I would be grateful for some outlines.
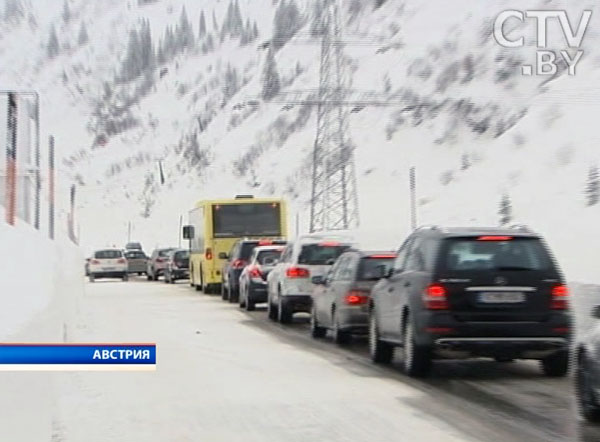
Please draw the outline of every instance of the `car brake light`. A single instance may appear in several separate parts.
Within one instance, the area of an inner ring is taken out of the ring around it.
[[[309,270],[304,268],[298,267],[291,267],[286,270],[286,276],[289,278],[307,278],[311,275],[310,274]]]
[[[556,285],[552,290],[551,309],[558,310],[564,310],[568,308],[568,301],[569,291],[567,286],[563,285]]]
[[[249,271],[249,276],[252,278],[256,278],[258,279],[263,277],[262,273],[258,267],[254,266]]]
[[[428,285],[423,294],[423,300],[427,309],[434,310],[447,310],[449,306],[446,296],[447,294],[446,289],[441,285],[435,284]]]
[[[94,265],[100,264],[100,261],[95,259],[93,260],[91,260],[91,264],[96,264]]]
[[[122,259],[118,259],[117,261],[119,264],[123,264],[127,262],[125,259],[121,258]]]
[[[211,248],[206,248],[205,254],[205,258],[208,260],[212,260],[213,257],[212,250]]]
[[[480,236],[478,239],[478,241],[508,241],[513,239],[513,237],[509,236]]]
[[[165,261],[164,260],[163,258],[157,258],[156,261],[157,263],[161,263]]]
[[[378,259],[391,259],[396,258],[396,255],[369,255],[369,258]]]
[[[320,246],[327,247],[335,247],[340,245],[340,243],[339,242],[331,241],[326,241],[319,243]]]
[[[232,268],[237,269],[241,269],[245,267],[246,263],[247,262],[241,259],[237,259],[232,262]]]
[[[270,245],[273,243],[271,240],[260,240],[258,244],[259,246]]]
[[[369,300],[368,292],[363,291],[359,290],[350,290],[346,295],[344,299],[346,304],[351,305],[357,305],[366,304]]]

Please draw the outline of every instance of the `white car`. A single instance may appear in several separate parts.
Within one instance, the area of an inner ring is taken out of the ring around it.
[[[277,265],[270,271],[267,278],[268,304],[268,315],[271,320],[287,323],[291,322],[293,314],[297,312],[304,312],[309,313],[311,310],[313,285],[311,279],[312,277],[325,275],[341,254],[354,246],[354,239],[348,236],[328,234],[308,234],[300,237],[286,246]]]
[[[118,278],[124,281],[128,281],[128,263],[122,251],[118,249],[103,249],[95,252],[89,263],[89,279],[92,283],[96,279],[103,278]]]

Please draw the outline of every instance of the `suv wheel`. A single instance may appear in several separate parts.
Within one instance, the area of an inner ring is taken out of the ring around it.
[[[254,311],[255,309],[255,303],[249,299],[248,295],[246,295],[245,300],[245,307],[246,311]]]
[[[239,296],[239,288],[237,289],[233,289],[231,288],[228,290],[229,294],[229,300],[228,298],[229,303],[233,303],[238,302]]]
[[[224,282],[222,282],[221,285],[221,296],[222,300],[228,300],[229,298],[229,291],[225,286]]]
[[[152,278],[154,281],[158,281],[159,277],[158,272],[157,274],[156,269],[153,269],[152,274]]]
[[[546,376],[555,377],[562,377],[566,375],[568,371],[569,361],[569,354],[567,350],[561,350],[542,360],[541,361],[542,370]]]
[[[429,373],[432,364],[431,357],[431,353],[429,348],[416,345],[414,337],[414,327],[410,315],[406,321],[403,336],[403,363],[404,371],[408,376],[415,377],[424,377]]]
[[[332,325],[333,339],[335,343],[339,345],[343,345],[348,343],[352,340],[352,335],[346,331],[340,329],[340,326],[337,317],[336,311],[333,309],[332,316]]]
[[[578,404],[581,415],[589,422],[600,422],[600,408],[590,384],[590,375],[588,363],[586,356],[583,353],[578,360],[576,377],[575,379]]]
[[[373,310],[369,316],[369,345],[370,355],[373,362],[378,363],[388,364],[392,361],[394,354],[394,347],[388,343],[380,340],[378,326],[375,313]]]
[[[89,276],[89,281],[91,282],[95,282],[95,278],[94,274],[90,273]]]
[[[326,328],[319,326],[317,318],[314,304],[311,310],[310,325],[311,336],[316,339],[325,337],[327,330]]]
[[[293,315],[291,311],[287,305],[283,302],[283,298],[280,293],[278,303],[278,321],[282,324],[288,324],[292,322],[292,317]]]
[[[150,271],[149,270],[146,274],[147,280],[150,281],[153,279],[152,275]]]
[[[124,281],[128,281],[129,278],[127,273],[126,273],[122,276],[122,280]]]
[[[278,311],[276,307],[272,302],[271,298],[269,296],[268,300],[267,307],[268,318],[273,321],[276,321],[278,317]]]
[[[245,299],[243,289],[242,291],[241,286],[239,290],[238,302],[239,308],[244,308],[246,307],[246,303],[247,301]]]

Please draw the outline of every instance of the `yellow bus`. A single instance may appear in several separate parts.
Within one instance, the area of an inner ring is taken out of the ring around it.
[[[189,213],[189,223],[183,229],[183,237],[189,240],[190,252],[190,285],[206,293],[220,293],[222,278],[221,272],[226,261],[223,257],[230,252],[233,245],[237,240],[246,238],[286,239],[288,235],[287,214],[286,202],[282,199],[264,198],[255,198],[251,195],[237,195],[235,199],[209,200],[199,201]]]

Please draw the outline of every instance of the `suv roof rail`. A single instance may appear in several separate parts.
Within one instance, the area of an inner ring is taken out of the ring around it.
[[[439,226],[435,225],[424,225],[417,227],[416,231],[423,230],[441,230],[441,228]]]
[[[526,225],[522,224],[514,224],[510,226],[510,229],[524,231],[522,232],[527,232],[531,233],[534,231]]]

